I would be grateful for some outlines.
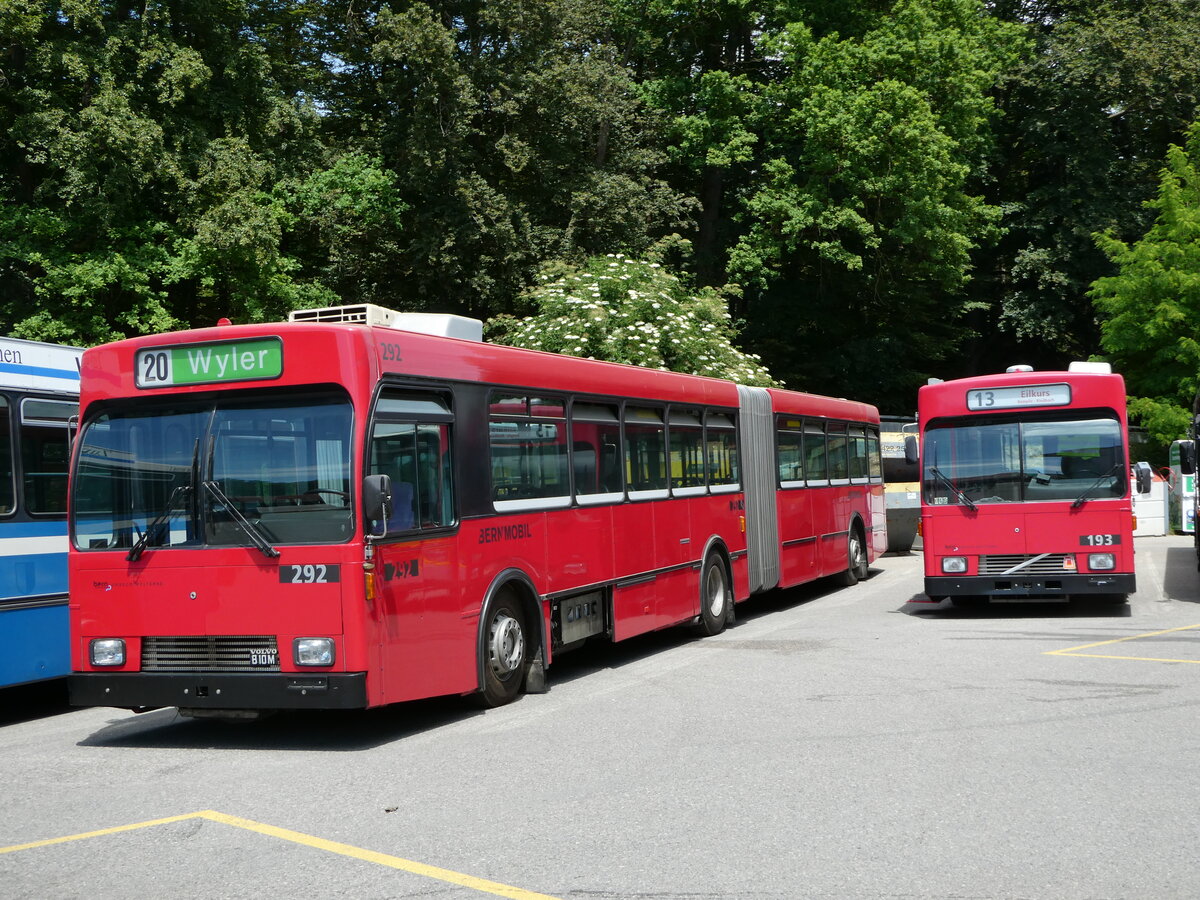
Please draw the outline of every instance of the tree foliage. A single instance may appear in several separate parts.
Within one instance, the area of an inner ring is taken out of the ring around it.
[[[1155,439],[1165,443],[1187,436],[1191,405],[1200,384],[1200,121],[1192,126],[1185,147],[1171,145],[1156,197],[1145,205],[1156,212],[1156,219],[1142,238],[1129,245],[1109,233],[1098,235],[1098,244],[1117,269],[1117,274],[1096,280],[1091,295],[1104,317],[1102,346],[1125,377],[1131,396],[1130,409]]]
[[[1062,0],[1035,2],[1017,0],[998,4],[1000,15],[1028,23],[1037,51],[1008,73],[1001,101],[1005,109],[989,195],[1006,210],[1006,237],[993,249],[976,255],[982,276],[976,283],[977,295],[992,307],[985,319],[991,345],[1026,349],[1030,362],[1048,363],[1083,358],[1099,350],[1099,324],[1086,293],[1094,280],[1112,274],[1112,263],[1093,241],[1093,233],[1105,230],[1129,240],[1145,232],[1150,222],[1145,201],[1153,197],[1168,144],[1180,142],[1200,103],[1200,5],[1174,0]],[[973,361],[996,358],[985,346]],[[995,341],[995,328],[1010,338]]]
[[[330,4],[326,16],[329,54],[338,59],[325,126],[341,140],[359,141],[399,176],[398,195],[407,208],[399,219],[405,236],[392,253],[390,270],[379,272],[379,291],[402,308],[433,308],[481,316],[509,309],[546,260],[617,251],[639,252],[687,219],[690,202],[658,174],[665,160],[660,120],[641,100],[633,80],[607,36],[607,7],[599,0],[520,0],[504,4],[418,2]]]
[[[786,73],[764,90],[763,173],[737,216],[743,232],[731,252],[731,275],[758,289],[748,313],[755,323],[754,336],[776,372],[808,389],[872,397],[899,409],[928,374],[928,365],[953,353],[967,333],[960,318],[970,308],[963,287],[969,277],[970,251],[991,234],[1000,212],[976,193],[995,108],[988,91],[1004,67],[1014,63],[1023,44],[1018,30],[983,16],[974,1],[909,0],[863,21],[848,37],[835,30],[819,36],[803,22],[793,22],[770,43],[774,54],[786,64]],[[873,363],[882,355],[890,361],[886,369]]]
[[[582,271],[608,253],[658,261],[739,322],[737,341],[792,387],[861,398],[893,412],[911,412],[916,386],[930,374],[950,378],[1018,360],[1054,365],[1098,350],[1100,331],[1086,288],[1115,265],[1090,238],[1098,230],[1127,241],[1147,230],[1158,165],[1195,116],[1200,92],[1200,6],[1175,0],[703,0],[145,0],[8,0],[0,5],[0,330],[19,336],[84,344],[177,327],[276,318],[299,306],[370,302],[394,308],[499,317],[523,313],[541,271]]]
[[[309,151],[316,116],[284,91],[283,73],[296,62],[272,38],[287,30],[291,15],[284,9],[230,2],[202,4],[164,2],[137,4],[82,0],[63,6],[15,0],[0,7],[0,49],[4,62],[0,96],[0,196],[0,314],[11,333],[25,337],[84,343],[159,330],[229,314],[245,318],[277,313],[300,301],[303,290],[288,276],[295,264],[280,251],[280,221],[270,193],[295,156]]]

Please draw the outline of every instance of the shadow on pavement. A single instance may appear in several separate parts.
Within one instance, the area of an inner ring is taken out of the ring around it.
[[[26,685],[0,689],[0,726],[50,717],[67,713],[73,710],[68,701],[66,678]]]

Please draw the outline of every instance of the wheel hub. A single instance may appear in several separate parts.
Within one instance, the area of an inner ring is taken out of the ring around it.
[[[489,638],[489,652],[491,668],[498,677],[508,676],[518,669],[524,657],[524,641],[520,621],[502,612],[491,622]]]

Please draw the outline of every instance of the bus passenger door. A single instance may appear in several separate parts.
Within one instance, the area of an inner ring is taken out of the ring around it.
[[[626,503],[613,507],[613,553],[614,557],[613,620],[613,639],[619,641],[657,628],[658,585],[655,526],[652,503]]]
[[[688,563],[702,551],[704,547],[692,548],[690,500],[678,498],[654,503],[654,526],[657,563],[659,569],[657,598],[655,612],[656,627],[664,627],[687,620],[698,614],[700,600],[697,573]]]
[[[384,539],[375,544],[375,600],[370,602],[385,703],[469,691],[476,687],[474,623],[464,621],[461,608],[462,584],[451,453],[452,419],[448,398],[436,393],[386,389],[381,395],[373,420],[367,474],[388,474],[392,484],[392,504]]]
[[[812,509],[812,492],[802,488],[778,491],[778,513],[781,569],[780,576],[780,587],[793,586],[813,579],[816,575],[817,538],[815,534]]]

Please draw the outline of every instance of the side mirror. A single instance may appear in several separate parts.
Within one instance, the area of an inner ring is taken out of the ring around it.
[[[905,459],[906,463],[916,465],[919,461],[919,449],[917,437],[913,435],[905,435],[904,442]]]
[[[1179,446],[1180,454],[1180,469],[1182,474],[1187,475],[1195,474],[1196,470],[1196,445],[1194,441],[1189,440],[1187,441],[1182,441]]]
[[[1138,494],[1139,493],[1145,494],[1150,492],[1152,483],[1152,468],[1148,462],[1141,461],[1136,463],[1134,467]]]
[[[386,474],[365,476],[362,489],[364,518],[370,526],[369,537],[381,537],[385,535],[392,507],[392,489],[390,476]]]

